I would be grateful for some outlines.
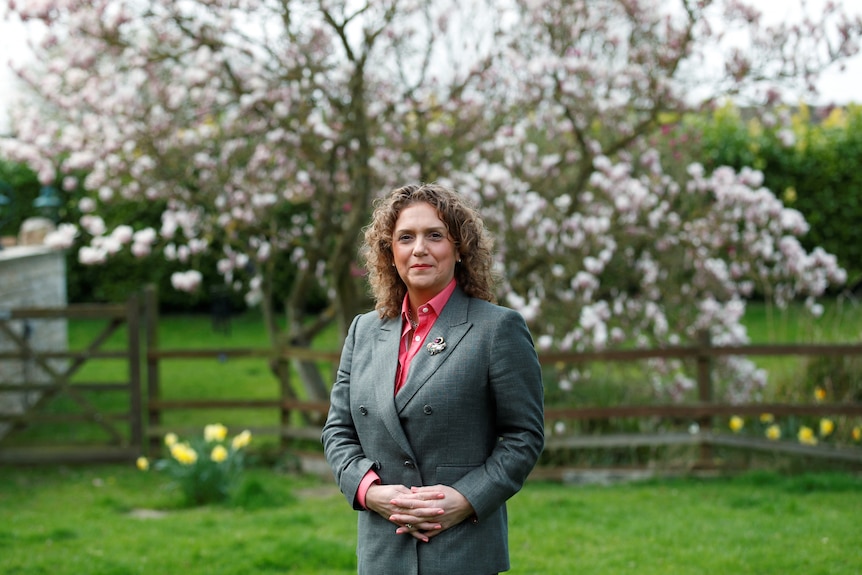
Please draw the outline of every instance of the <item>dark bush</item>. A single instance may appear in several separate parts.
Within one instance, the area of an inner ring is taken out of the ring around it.
[[[6,199],[0,207],[0,236],[17,236],[22,222],[29,217],[37,215],[36,209],[33,205],[34,200],[39,196],[40,184],[35,173],[26,166],[5,161],[0,158],[0,192]]]

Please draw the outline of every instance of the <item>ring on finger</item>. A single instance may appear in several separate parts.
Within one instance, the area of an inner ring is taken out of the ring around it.
[[[413,525],[410,523],[405,523],[405,525],[404,525],[408,530],[412,530],[413,529]]]

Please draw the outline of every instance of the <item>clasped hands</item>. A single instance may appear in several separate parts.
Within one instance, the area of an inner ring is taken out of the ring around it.
[[[415,538],[425,542],[449,528],[459,524],[474,513],[471,505],[467,499],[455,489],[449,486],[441,485],[408,488],[403,485],[388,485],[376,484],[369,487],[365,497],[366,507],[398,526],[395,534],[409,534]]]

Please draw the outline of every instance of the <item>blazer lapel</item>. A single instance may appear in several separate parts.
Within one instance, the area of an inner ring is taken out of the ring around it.
[[[403,450],[412,457],[413,451],[401,425],[395,405],[394,392],[395,379],[400,341],[400,331],[401,321],[400,317],[382,322],[379,330],[378,337],[373,349],[374,372],[380,375],[375,384],[375,392],[376,404],[383,407],[383,423],[391,435]]]
[[[465,295],[460,288],[456,288],[425,340],[423,346],[412,360],[409,372],[404,386],[395,397],[395,409],[400,412],[443,363],[461,341],[472,325],[468,321],[469,297]],[[439,336],[445,343],[445,348],[441,351],[432,355],[426,346]]]

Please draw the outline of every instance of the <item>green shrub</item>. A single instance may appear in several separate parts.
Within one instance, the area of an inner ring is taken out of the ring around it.
[[[251,440],[251,432],[245,431],[228,440],[226,427],[219,423],[205,426],[203,436],[189,441],[181,441],[175,434],[170,433],[165,436],[165,445],[169,448],[170,457],[156,461],[152,464],[152,468],[166,473],[174,480],[182,492],[186,504],[193,506],[227,501],[238,486],[238,482],[244,468],[245,448]],[[137,461],[138,468],[146,472],[150,467],[150,462],[142,456]],[[248,503],[252,497],[251,491],[247,489],[242,492],[243,503]]]
[[[40,184],[35,173],[25,165],[13,163],[0,159],[0,193],[7,198],[8,203],[4,202],[0,209],[0,236],[17,236],[21,225],[25,219],[38,215],[37,209],[33,205],[34,200],[39,196]]]

